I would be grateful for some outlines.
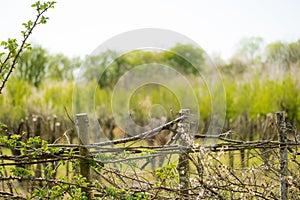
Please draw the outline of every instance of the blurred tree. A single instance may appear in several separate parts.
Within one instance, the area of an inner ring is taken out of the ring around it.
[[[246,60],[245,62],[245,58],[243,58],[235,54],[235,55],[231,57],[229,63],[223,66],[222,71],[223,72],[230,75],[234,77],[235,76],[239,74],[244,74],[242,73],[246,72],[248,64]]]
[[[85,58],[82,65],[83,65],[83,71],[79,73],[83,73],[83,77],[87,79],[88,80],[97,80],[100,86],[103,87],[108,86],[112,80],[111,80],[115,75],[115,74],[114,70],[116,70],[116,69],[112,70],[110,65],[114,65],[114,61],[117,56],[116,52],[111,50],[107,50],[107,51],[101,53],[97,55],[87,56]]]
[[[108,50],[95,56],[86,56],[84,63],[85,68],[84,72],[84,76],[87,80],[91,80],[96,78],[100,87],[113,87],[120,77],[125,73],[135,67],[141,65],[154,63],[167,65],[181,71],[186,74],[193,74],[198,73],[198,68],[202,66],[205,62],[204,54],[203,50],[198,48],[191,45],[186,45],[178,44],[166,52],[160,51],[138,50],[132,51],[124,54],[118,57],[117,52]],[[198,67],[193,67],[196,65]]]
[[[290,43],[285,43],[281,42],[281,41],[269,44],[266,48],[266,52],[267,62],[271,63],[271,64],[279,66],[285,69],[289,69],[292,65],[299,65],[300,63],[300,40],[298,40],[298,41]]]
[[[248,64],[253,64],[261,61],[261,52],[263,43],[263,39],[260,37],[251,37],[249,38],[244,38],[239,42],[237,50],[236,55],[246,59],[246,62],[250,63]]]
[[[47,70],[47,77],[57,80],[72,80],[74,75],[73,73],[76,68],[77,70],[80,66],[81,62],[79,57],[76,57],[71,59],[62,54],[55,54],[57,55],[53,55],[49,56],[49,62]]]
[[[295,64],[299,65],[300,63],[300,38],[297,42],[293,42],[289,44],[288,43],[287,49],[288,47],[288,60],[290,63],[291,64]]]
[[[152,63],[162,63],[163,56],[162,52],[157,51],[141,50],[136,50],[129,53],[122,55],[122,58],[128,65],[135,66]]]
[[[99,76],[98,82],[101,87],[113,87],[121,76],[125,73],[137,66],[145,64],[153,63],[154,62],[158,62],[159,58],[159,53],[157,52],[153,52],[140,50],[137,50],[126,53],[118,57],[115,56],[115,60],[107,65],[107,67],[100,78]]]
[[[20,57],[20,60],[18,64],[17,69],[16,76],[21,79],[27,80],[28,82],[36,87],[38,87],[41,83],[44,78],[45,78],[46,70],[48,63],[47,53],[45,49],[39,46],[35,46],[29,51],[24,52]]]
[[[126,53],[118,57],[117,52],[110,50],[106,50],[108,51],[103,52],[98,55],[94,56],[87,56],[84,62],[85,71],[84,72],[84,77],[88,79],[88,80],[97,79],[98,83],[100,87],[113,87],[120,77],[125,73],[135,67],[141,65],[155,62],[159,62],[161,56],[158,52],[154,52],[138,50]]]
[[[268,45],[267,44],[266,51],[266,61],[272,64],[274,64],[280,66],[285,69],[287,69],[289,66],[289,53],[287,45],[282,42],[276,42]]]
[[[201,49],[190,44],[177,44],[176,46],[170,49],[170,51],[164,53],[163,60],[164,58],[164,62],[177,69],[187,74],[194,74],[198,73],[198,69],[201,69],[202,66],[205,62],[204,51]]]

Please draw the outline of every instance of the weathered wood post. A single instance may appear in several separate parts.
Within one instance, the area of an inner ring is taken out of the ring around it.
[[[276,112],[276,124],[278,131],[278,136],[280,144],[279,145],[279,149],[280,169],[280,199],[283,200],[287,200],[288,198],[288,183],[286,179],[286,178],[288,174],[288,162],[287,145],[281,143],[286,143],[287,141],[287,132],[285,119],[284,112]]]
[[[33,120],[35,127],[35,131],[34,136],[38,136],[41,137],[42,131],[42,118],[39,116],[37,116],[37,117],[33,119]],[[39,178],[42,177],[42,164],[38,164],[36,165],[35,176]],[[43,183],[41,182],[38,183],[39,187],[43,187]],[[40,148],[40,145],[39,146]]]
[[[179,176],[179,180],[180,194],[183,199],[189,199],[189,189],[190,185],[189,176],[189,158],[188,154],[185,148],[179,156],[178,164],[177,165],[177,169]],[[179,139],[180,143],[183,147],[189,147],[191,142],[191,138],[189,134],[190,128],[189,115],[190,117],[190,110],[188,109],[183,109],[179,112],[181,116],[187,116],[181,120],[178,124],[178,128],[177,130],[179,135],[180,141]]]
[[[89,143],[89,138],[88,125],[89,127],[88,121],[88,117],[86,113],[81,113],[83,114],[76,114],[76,126],[78,135],[79,143],[81,145],[85,145]],[[84,159],[89,157],[89,150],[86,148],[82,146],[83,147],[80,147],[80,156],[83,157],[79,160],[80,162],[80,174],[84,177],[86,178],[87,182],[90,182],[90,170],[89,161],[86,159]],[[86,194],[88,198],[88,199],[92,199],[92,192],[88,189],[83,189],[83,190]]]

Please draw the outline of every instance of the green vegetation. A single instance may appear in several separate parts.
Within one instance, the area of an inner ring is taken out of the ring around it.
[[[11,125],[17,123],[30,114],[55,115],[65,118],[64,107],[72,112],[72,100],[77,110],[95,111],[99,117],[112,114],[110,105],[114,87],[117,82],[127,71],[143,64],[158,63],[173,66],[189,81],[198,100],[198,105],[201,116],[204,121],[209,121],[211,104],[211,95],[204,81],[198,78],[199,71],[178,55],[181,51],[185,51],[193,62],[198,62],[201,70],[208,66],[203,56],[197,60],[191,56],[202,55],[200,51],[189,45],[182,45],[178,44],[168,52],[136,51],[124,55],[113,60],[117,53],[110,50],[97,56],[87,57],[82,62],[78,58],[70,59],[62,55],[49,55],[46,50],[41,47],[33,47],[30,53],[26,52],[22,55],[15,73],[5,89],[5,95],[0,95],[0,105],[2,112],[1,121]],[[300,122],[299,99],[299,71],[298,60],[295,47],[299,42],[286,45],[287,49],[292,49],[292,59],[288,68],[283,68],[273,65],[274,59],[278,58],[277,62],[282,62],[281,58],[268,54],[265,63],[258,59],[264,56],[255,53],[256,45],[252,44],[253,48],[242,48],[238,52],[242,61],[242,55],[246,55],[247,59],[236,65],[235,60],[231,63],[218,66],[221,73],[226,94],[226,118],[235,120],[239,115],[246,114],[255,119],[258,114],[263,115],[280,110],[285,110],[290,121],[296,123]],[[171,89],[157,84],[149,84],[140,86],[130,97],[129,107],[138,116],[147,118],[151,112],[151,105],[160,104],[167,113],[168,118],[172,118],[171,110],[176,111],[180,109],[178,96],[184,96],[186,88],[179,88],[182,86],[174,84]],[[81,63],[85,67],[84,76],[86,80],[82,88],[78,87],[77,90],[82,90],[88,96],[80,96],[80,92],[73,92],[74,70],[78,69]],[[117,102],[122,102],[122,97],[117,97]],[[240,54],[242,50],[250,53]],[[270,74],[274,71],[280,71],[280,73]],[[277,43],[266,46],[268,50],[271,46]],[[120,103],[120,110],[125,105]],[[123,94],[127,92],[125,86]],[[78,98],[71,95],[78,94]],[[243,70],[238,69],[243,65]],[[140,77],[144,75],[141,71]],[[171,52],[178,52],[177,55]]]
[[[130,145],[118,145],[118,152],[110,152],[111,148],[95,148],[93,154],[88,156],[79,154],[83,147],[69,145],[68,147],[48,145],[64,137],[71,144],[74,137],[69,136],[74,130],[66,111],[70,112],[71,116],[79,112],[86,112],[95,114],[97,118],[130,117],[140,126],[148,125],[153,117],[159,118],[163,116],[170,120],[175,118],[178,110],[189,107],[194,115],[199,110],[199,132],[203,133],[207,131],[214,110],[213,103],[226,104],[226,122],[239,126],[237,132],[229,136],[240,140],[267,139],[274,138],[274,124],[260,124],[258,116],[266,116],[270,113],[282,110],[286,112],[287,120],[297,127],[300,123],[300,40],[290,43],[277,42],[269,44],[263,49],[263,39],[258,37],[242,39],[236,53],[227,63],[217,56],[211,61],[215,62],[222,78],[222,82],[210,85],[217,89],[210,91],[207,79],[216,76],[209,59],[202,49],[189,44],[178,44],[166,51],[154,50],[137,50],[120,55],[116,51],[108,50],[97,55],[80,58],[69,58],[62,54],[51,55],[47,50],[40,46],[32,46],[26,42],[32,31],[39,24],[45,24],[49,19],[43,15],[48,9],[53,8],[55,2],[38,3],[31,5],[37,12],[36,20],[23,23],[22,39],[20,44],[15,38],[0,42],[5,52],[0,52],[0,97],[0,154],[2,161],[0,169],[3,191],[2,196],[11,196],[25,192],[12,186],[13,180],[26,181],[32,183],[31,190],[24,196],[36,199],[88,199],[90,194],[86,191],[93,190],[106,199],[154,199],[172,192],[171,197],[178,198],[182,191],[178,192],[178,187],[181,177],[176,166],[170,158],[167,165],[156,169],[149,181],[137,173],[144,173],[136,160],[153,160],[152,156],[159,152],[159,148],[142,150],[129,148],[139,143],[135,141]],[[235,149],[234,153],[240,152],[240,158],[235,155],[229,155],[229,159],[224,158],[226,148],[231,143],[218,143],[215,149],[207,151],[200,148],[193,148],[188,159],[191,164],[191,190],[195,194],[201,194],[205,197],[246,198],[253,196],[275,198],[278,191],[277,170],[280,166],[277,149],[269,151],[262,146],[259,154],[257,150],[242,149]],[[296,197],[299,192],[298,177],[299,159],[296,152],[290,151],[289,158],[292,162],[289,167],[288,179],[291,193],[289,197]],[[101,180],[95,179],[91,180],[78,174],[78,169],[83,162],[88,163],[95,175],[100,175]],[[168,85],[153,81],[139,82],[149,76],[158,77],[169,80]],[[240,159],[240,166],[248,169],[241,171],[233,166],[233,159]],[[226,94],[226,102],[212,99],[220,97],[222,88]],[[59,171],[66,170],[65,176],[56,177]],[[120,170],[111,165],[120,162]],[[125,80],[129,72],[135,75]],[[131,88],[133,83],[140,83],[137,87]],[[257,120],[252,127],[248,130],[253,120]],[[265,169],[259,167],[263,162]],[[233,146],[241,143],[232,142]],[[155,70],[149,73],[148,68]],[[295,127],[287,127],[293,131]],[[174,148],[169,154],[175,153]],[[196,96],[196,102],[191,97]],[[223,124],[213,124],[218,127]],[[269,172],[269,166],[273,171]]]

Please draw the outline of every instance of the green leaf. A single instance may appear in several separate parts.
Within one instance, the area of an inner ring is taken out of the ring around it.
[[[7,42],[5,41],[1,41],[1,46],[7,46]]]
[[[41,6],[40,1],[37,1],[37,2],[31,5],[31,7],[35,8],[38,12],[41,10],[40,7]]]
[[[33,172],[29,170],[25,169],[21,167],[15,167],[17,168],[12,168],[11,171],[12,172],[14,176],[18,176],[26,178],[33,178]]]
[[[42,24],[46,24],[48,19],[50,18],[48,17],[42,16],[39,23]]]

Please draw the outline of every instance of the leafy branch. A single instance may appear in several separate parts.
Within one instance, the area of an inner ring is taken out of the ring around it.
[[[12,73],[18,61],[18,59],[23,51],[27,49],[30,49],[30,45],[27,41],[29,37],[32,33],[36,26],[40,24],[46,24],[49,18],[45,16],[44,15],[46,11],[51,8],[54,8],[55,1],[49,1],[42,3],[38,1],[30,6],[36,9],[37,14],[36,17],[34,21],[30,20],[26,23],[21,24],[23,25],[25,29],[21,31],[22,37],[23,38],[21,43],[19,46],[17,39],[14,38],[12,39],[9,38],[7,41],[2,41],[0,44],[4,49],[8,51],[8,53],[2,52],[0,52],[0,79],[1,83],[0,88],[0,94],[1,94],[4,87]]]

